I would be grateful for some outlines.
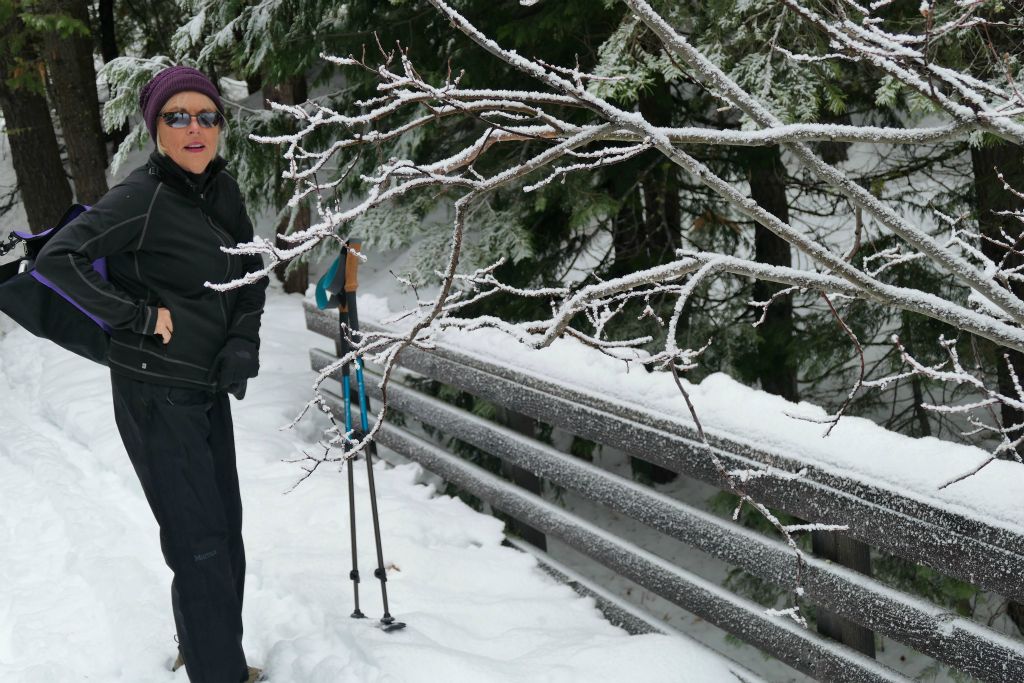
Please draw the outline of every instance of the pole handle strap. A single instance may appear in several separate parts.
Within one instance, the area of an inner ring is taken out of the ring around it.
[[[349,239],[343,247],[341,255],[335,259],[316,285],[315,296],[318,309],[338,308],[345,313],[347,309],[344,293],[355,293],[358,287],[358,274],[359,258],[355,253],[361,249],[361,239]]]

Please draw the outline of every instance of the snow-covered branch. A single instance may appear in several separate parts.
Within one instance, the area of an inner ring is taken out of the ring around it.
[[[975,267],[960,255],[940,244],[923,230],[912,225],[895,211],[855,182],[835,166],[827,163],[808,146],[802,142],[785,143],[786,148],[816,176],[846,196],[851,202],[940,266],[992,302],[1018,323],[1024,323],[1024,303],[983,271]],[[644,0],[624,0],[650,30],[658,36],[665,49],[693,69],[694,75],[763,127],[770,128],[782,125],[782,121],[754,96],[744,90],[719,68],[697,50]],[[957,117],[954,124],[972,125],[984,128],[978,119]],[[789,4],[796,0],[784,0]]]
[[[918,376],[953,386],[970,388],[972,396],[980,397],[970,401],[953,404],[922,403],[922,408],[937,413],[964,416],[973,429],[965,434],[994,436],[999,441],[989,458],[971,470],[947,482],[943,488],[959,481],[979,471],[986,465],[999,458],[1011,458],[1019,462],[1023,462],[1018,449],[1024,442],[1024,422],[1006,425],[995,410],[1005,405],[1018,413],[1024,412],[1024,389],[1008,354],[1004,354],[1001,361],[1005,363],[1012,383],[1012,393],[992,387],[980,376],[976,369],[965,368],[957,348],[957,340],[940,337],[939,342],[946,355],[945,361],[932,365],[922,363],[908,351],[898,335],[893,335],[892,340],[908,370],[898,374],[864,382],[864,386],[883,388],[904,378]]]
[[[886,31],[876,22],[861,23],[846,17],[828,18],[812,10],[799,0],[781,0],[792,10],[828,35],[831,44],[841,49],[848,58],[864,60],[883,71],[892,78],[933,102],[957,122],[969,123],[1018,144],[1024,144],[1024,124],[1015,120],[1024,104],[1019,92],[1011,87],[983,81],[961,71],[937,64],[925,54],[927,42],[920,38],[912,42]],[[976,7],[958,2],[962,12],[932,33],[932,40],[945,33],[973,28],[977,23],[969,20]]]
[[[353,350],[327,367],[316,378],[309,407],[326,408],[320,386],[344,365],[363,358],[383,365],[383,405],[370,432],[355,438],[333,425],[311,467],[349,459],[368,446],[388,412],[387,388],[397,356],[407,347],[430,349],[439,330],[495,328],[536,349],[567,336],[609,355],[678,374],[694,368],[705,348],[682,348],[678,332],[687,306],[695,297],[729,278],[755,279],[785,286],[781,292],[753,304],[767,311],[779,298],[805,292],[824,301],[861,359],[861,374],[840,411],[825,421],[833,426],[860,388],[881,388],[898,377],[874,380],[865,375],[864,348],[833,301],[853,299],[923,316],[1024,354],[1024,304],[1009,287],[1024,280],[1022,269],[1014,259],[992,260],[979,245],[987,239],[1007,254],[1024,255],[1015,236],[983,234],[948,216],[949,240],[940,240],[816,153],[808,143],[822,141],[924,146],[986,130],[1013,139],[1019,125],[1013,119],[1017,94],[919,60],[923,47],[909,37],[885,35],[873,22],[855,26],[814,15],[794,0],[782,1],[831,36],[836,54],[866,60],[913,89],[926,74],[944,84],[944,94],[933,96],[950,120],[924,129],[806,123],[788,125],[686,40],[644,0],[624,0],[637,19],[657,38],[664,53],[690,70],[688,75],[760,126],[759,131],[660,126],[589,87],[598,78],[574,66],[548,64],[501,47],[443,0],[428,0],[451,24],[496,58],[536,80],[538,90],[470,89],[460,86],[461,74],[424,79],[405,50],[382,51],[382,64],[372,65],[363,58],[323,56],[339,66],[360,70],[376,79],[376,92],[349,111],[337,111],[320,102],[272,106],[295,120],[296,130],[288,134],[252,137],[259,143],[279,146],[287,166],[282,177],[295,183],[291,206],[315,196],[319,218],[309,227],[283,237],[284,247],[258,238],[231,251],[267,256],[265,271],[214,288],[237,287],[328,240],[343,244],[353,221],[424,191],[448,194],[454,206],[445,264],[438,266],[439,289],[401,317],[411,324],[399,333],[370,333],[351,340]],[[535,192],[558,180],[622,163],[641,154],[660,154],[739,215],[764,227],[806,256],[792,267],[766,265],[731,253],[679,250],[669,262],[602,281],[589,280],[539,288],[509,286],[496,276],[500,262],[468,272],[460,268],[465,239],[479,206],[494,192]],[[696,159],[694,146],[758,146],[781,145],[820,182],[849,201],[857,216],[857,246],[865,218],[896,236],[901,242],[856,261],[813,232],[759,204],[746,189]],[[991,392],[952,355],[949,368],[922,365],[901,348],[910,375],[970,386],[983,399],[962,407],[928,406],[933,410],[969,414],[1002,403],[1024,408],[1024,395]],[[915,287],[892,284],[889,275],[909,262],[925,262],[948,273],[970,290],[972,307]],[[450,120],[474,125],[472,139],[412,158],[382,152]],[[493,315],[469,315],[495,296],[542,298],[551,306],[538,320],[512,322]],[[662,327],[656,350],[651,336],[622,340],[609,333],[628,304],[638,303]],[[766,474],[722,470],[723,484],[770,521],[803,561],[792,534],[811,528],[784,525],[745,492],[746,481]],[[323,198],[340,184],[325,169],[352,168],[363,159],[379,159],[360,179],[362,189],[347,208]],[[1024,442],[1024,427],[979,421],[975,428],[996,434],[1004,451]],[[333,141],[319,148],[314,142],[323,128],[331,131]],[[699,418],[680,381],[679,386],[699,430]],[[650,303],[654,297],[670,306],[656,314]],[[720,466],[713,449],[705,440],[709,456]],[[498,148],[508,152],[492,163]]]
[[[652,125],[640,113],[626,111],[586,90],[584,78],[499,47],[441,0],[430,0],[457,27],[498,58],[536,78],[550,92],[460,88],[457,77],[435,85],[422,80],[406,52],[399,53],[400,70],[390,68],[396,53],[385,54],[385,63],[374,68],[360,59],[327,57],[336,63],[366,70],[378,77],[378,96],[362,103],[363,113],[346,114],[317,103],[273,106],[295,118],[301,128],[293,134],[253,138],[261,143],[281,145],[289,166],[283,175],[295,183],[293,203],[334,186],[317,180],[319,172],[337,155],[379,146],[451,116],[476,118],[483,130],[473,143],[446,156],[425,162],[388,158],[374,173],[361,177],[368,189],[356,205],[343,210],[320,202],[320,221],[287,237],[288,249],[260,240],[237,246],[236,252],[268,255],[266,270],[308,252],[326,238],[342,242],[346,225],[371,210],[425,188],[449,188],[463,193],[456,205],[451,257],[443,275],[440,296],[424,304],[417,324],[401,343],[429,343],[430,330],[495,326],[534,346],[545,346],[566,333],[601,349],[623,353],[623,343],[601,340],[609,319],[627,299],[649,297],[653,291],[678,298],[677,314],[699,283],[724,274],[757,278],[818,292],[868,300],[925,315],[1013,349],[1024,351],[1024,333],[1017,325],[1024,317],[1024,304],[1002,285],[1018,273],[971,265],[952,248],[975,258],[978,252],[968,249],[970,235],[958,234],[943,246],[814,154],[804,141],[829,140],[926,143],[966,133],[974,124],[960,120],[931,129],[908,130],[817,124],[785,125],[696,50],[642,0],[625,0],[638,17],[663,41],[664,47],[691,67],[696,75],[763,126],[761,131],[665,128]],[[550,320],[513,324],[484,318],[464,319],[455,314],[470,304],[501,290],[512,294],[489,274],[472,277],[458,276],[459,251],[467,215],[481,197],[498,188],[516,186],[527,192],[561,176],[619,162],[652,147],[692,174],[736,209],[769,229],[812,258],[824,272],[769,266],[722,254],[681,254],[680,260],[573,291],[544,292],[554,303]],[[882,264],[869,270],[858,268],[810,235],[779,219],[682,149],[687,144],[749,145],[785,143],[815,174],[849,196],[855,204],[906,239],[913,250],[884,252],[872,257]],[[950,269],[993,305],[975,310],[912,288],[894,286],[877,279],[886,269],[924,257]],[[475,163],[496,144],[547,144],[525,161],[484,177]],[[303,145],[312,132],[325,126],[348,133],[321,151]],[[597,120],[581,126],[560,117],[564,108],[590,110]],[[665,352],[652,359],[668,366],[685,355],[670,336]],[[596,324],[596,333],[569,326],[580,313]],[[223,289],[245,284],[245,279],[218,286]],[[524,179],[539,171],[545,174],[528,183]]]

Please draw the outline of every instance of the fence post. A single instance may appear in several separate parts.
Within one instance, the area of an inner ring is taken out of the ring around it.
[[[501,469],[502,475],[524,489],[538,495],[542,495],[542,480],[536,475],[530,471],[503,461]],[[533,418],[498,405],[496,416],[499,423],[529,438],[534,437],[535,423]],[[538,530],[514,518],[510,523],[511,531],[527,542],[543,551],[547,550],[545,534]]]
[[[814,555],[852,569],[871,577],[870,547],[866,544],[841,533],[828,531],[813,531],[812,536],[812,551]],[[875,647],[874,632],[854,622],[828,611],[819,605],[817,609],[817,628],[819,633],[842,643],[870,657],[875,658]]]

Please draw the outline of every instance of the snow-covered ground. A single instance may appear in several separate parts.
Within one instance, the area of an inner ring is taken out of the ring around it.
[[[321,425],[306,421],[297,432],[278,430],[309,396],[308,348],[321,342],[305,329],[300,298],[271,290],[264,322],[261,371],[244,401],[233,403],[245,519],[248,571],[244,620],[246,653],[281,683],[457,682],[702,681],[718,683],[735,679],[725,661],[683,638],[658,635],[630,636],[606,622],[591,602],[547,576],[530,556],[502,545],[501,523],[433,490],[416,465],[377,464],[376,475],[392,612],[409,627],[390,635],[372,627],[381,612],[377,582],[363,578],[360,603],[371,620],[353,620],[345,478],[333,469],[323,470],[287,495],[299,472],[288,460],[310,445]],[[169,599],[170,573],[163,564],[154,522],[118,436],[113,419],[107,371],[33,337],[0,318],[0,625],[0,682],[9,683],[131,682],[186,681],[185,673],[166,669],[175,651]],[[375,563],[365,477],[358,476],[360,570],[369,578]]]

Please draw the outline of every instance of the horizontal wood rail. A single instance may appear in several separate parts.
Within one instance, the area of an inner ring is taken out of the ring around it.
[[[379,441],[513,517],[561,540],[626,577],[815,678],[824,681],[907,680],[869,658],[784,620],[766,615],[763,608],[643,550],[389,423]],[[750,480],[747,490],[759,501],[814,522],[849,524],[851,536],[976,585],[1015,598],[1024,596],[1020,533],[811,466],[806,476],[795,479],[769,476]],[[555,484],[571,490],[758,577],[786,588],[796,583],[794,552],[781,543],[626,479],[404,385],[399,378],[389,386],[389,407]],[[680,473],[722,486],[719,476],[690,427],[633,406],[624,405],[453,349],[441,346],[428,352],[409,347],[399,358],[401,367]],[[937,606],[828,561],[808,555],[803,580],[807,600],[984,681],[1024,681],[1024,644]],[[718,455],[730,469],[770,466],[794,472],[807,464],[718,434],[712,437]],[[331,338],[337,337],[337,317],[307,304],[307,327]],[[317,372],[335,359],[331,353],[312,349],[311,364]],[[376,389],[376,380],[368,377],[368,388]]]

